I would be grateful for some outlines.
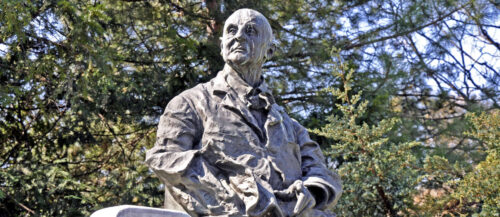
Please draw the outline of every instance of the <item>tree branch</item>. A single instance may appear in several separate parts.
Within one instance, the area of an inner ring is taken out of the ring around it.
[[[400,37],[420,30],[432,25],[434,25],[441,21],[450,16],[454,13],[460,10],[470,3],[467,3],[463,5],[448,13],[443,16],[441,16],[434,20],[422,26],[416,27],[409,30],[394,34],[394,35],[387,36],[376,39],[370,41],[362,42],[356,44],[352,44],[344,47],[342,50],[347,50],[355,48],[364,46],[366,45],[375,43],[383,41],[394,38]]]

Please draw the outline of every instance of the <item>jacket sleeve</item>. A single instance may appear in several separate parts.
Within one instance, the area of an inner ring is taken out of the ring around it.
[[[172,184],[180,182],[184,173],[189,169],[190,165],[199,152],[199,147],[196,147],[202,132],[202,124],[191,103],[180,95],[171,100],[167,106],[164,113],[160,118],[156,138],[156,142],[153,148],[147,151],[145,163],[162,179]]]
[[[298,121],[293,120],[294,128],[299,146],[300,146],[302,165],[301,165],[303,177],[302,180],[304,184],[316,199],[316,209],[323,209],[335,205],[340,197],[342,190],[342,186],[341,181],[338,175],[332,171],[326,168],[324,157],[318,144],[312,140],[310,138],[306,129],[297,122]]]

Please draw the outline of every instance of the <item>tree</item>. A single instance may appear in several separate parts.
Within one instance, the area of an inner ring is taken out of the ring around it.
[[[416,188],[421,180],[419,171],[416,166],[418,162],[417,158],[413,153],[413,148],[420,144],[416,142],[399,142],[391,141],[391,135],[400,121],[396,118],[383,120],[374,125],[370,125],[363,121],[360,121],[366,111],[368,101],[360,101],[362,93],[352,94],[352,85],[353,69],[349,69],[347,64],[343,62],[337,53],[333,58],[334,67],[331,71],[333,75],[340,78],[343,84],[342,88],[330,88],[326,89],[334,97],[341,101],[335,106],[341,111],[340,115],[333,114],[326,119],[330,122],[320,129],[316,129],[312,132],[331,139],[335,142],[325,151],[331,159],[342,159],[336,168],[343,182],[343,198],[335,210],[340,216],[390,216],[415,214],[412,210],[414,206],[412,196],[416,194]]]
[[[499,198],[500,166],[499,149],[500,139],[500,111],[496,110],[488,113],[484,112],[478,115],[473,113],[467,114],[467,121],[471,125],[471,129],[466,132],[465,135],[475,139],[478,144],[486,148],[486,158],[473,167],[464,167],[456,163],[451,165],[447,159],[439,156],[428,157],[424,168],[427,172],[426,177],[429,181],[426,184],[441,182],[438,186],[433,188],[441,191],[439,196],[426,194],[422,195],[420,203],[420,208],[430,215],[461,215],[484,216],[496,216],[500,214]]]
[[[335,105],[342,114],[333,114],[327,118],[328,123],[320,129],[314,129],[312,132],[330,139],[331,147],[326,149],[327,156],[331,159],[341,159],[336,162],[331,162],[331,166],[337,170],[343,181],[344,194],[335,211],[342,216],[395,216],[422,215],[426,216],[463,215],[495,216],[500,214],[499,205],[499,187],[500,161],[498,157],[500,140],[500,121],[499,110],[495,110],[490,113],[483,113],[478,116],[473,113],[467,114],[467,122],[472,126],[464,135],[478,140],[480,146],[485,146],[487,155],[485,160],[472,167],[469,163],[463,162],[449,163],[448,159],[432,152],[425,155],[424,163],[418,160],[421,155],[420,142],[403,142],[396,138],[402,135],[397,126],[400,122],[399,118],[385,119],[374,125],[367,124],[362,118],[368,105],[368,101],[360,101],[362,93],[352,94],[352,78],[355,71],[349,68],[338,54],[334,54],[332,60],[333,65],[332,74],[340,79],[344,85],[340,88],[331,87],[324,90],[341,102]]]

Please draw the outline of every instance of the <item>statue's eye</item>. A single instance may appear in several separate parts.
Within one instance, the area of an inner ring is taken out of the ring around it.
[[[227,30],[227,32],[234,35],[234,33],[235,35],[237,31],[237,27],[233,26],[229,26]]]
[[[249,35],[253,35],[256,34],[256,31],[254,27],[252,26],[248,26],[246,29],[246,33]]]

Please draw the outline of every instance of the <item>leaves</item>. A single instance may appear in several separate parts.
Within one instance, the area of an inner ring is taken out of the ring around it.
[[[415,189],[420,181],[417,165],[417,159],[412,153],[412,148],[420,144],[416,142],[406,143],[395,143],[390,141],[389,134],[400,121],[395,118],[381,121],[378,125],[371,125],[359,121],[366,111],[368,101],[361,102],[361,93],[351,94],[351,86],[353,70],[349,69],[338,54],[334,54],[333,73],[343,81],[342,89],[338,88],[327,88],[332,96],[340,99],[342,103],[336,105],[341,114],[328,116],[329,123],[320,129],[311,130],[312,132],[325,137],[333,139],[334,143],[326,150],[327,156],[340,162],[336,169],[343,180],[344,196],[335,210],[339,215],[348,216],[379,215],[396,215],[401,212],[409,214],[414,202],[407,199],[416,193]]]

